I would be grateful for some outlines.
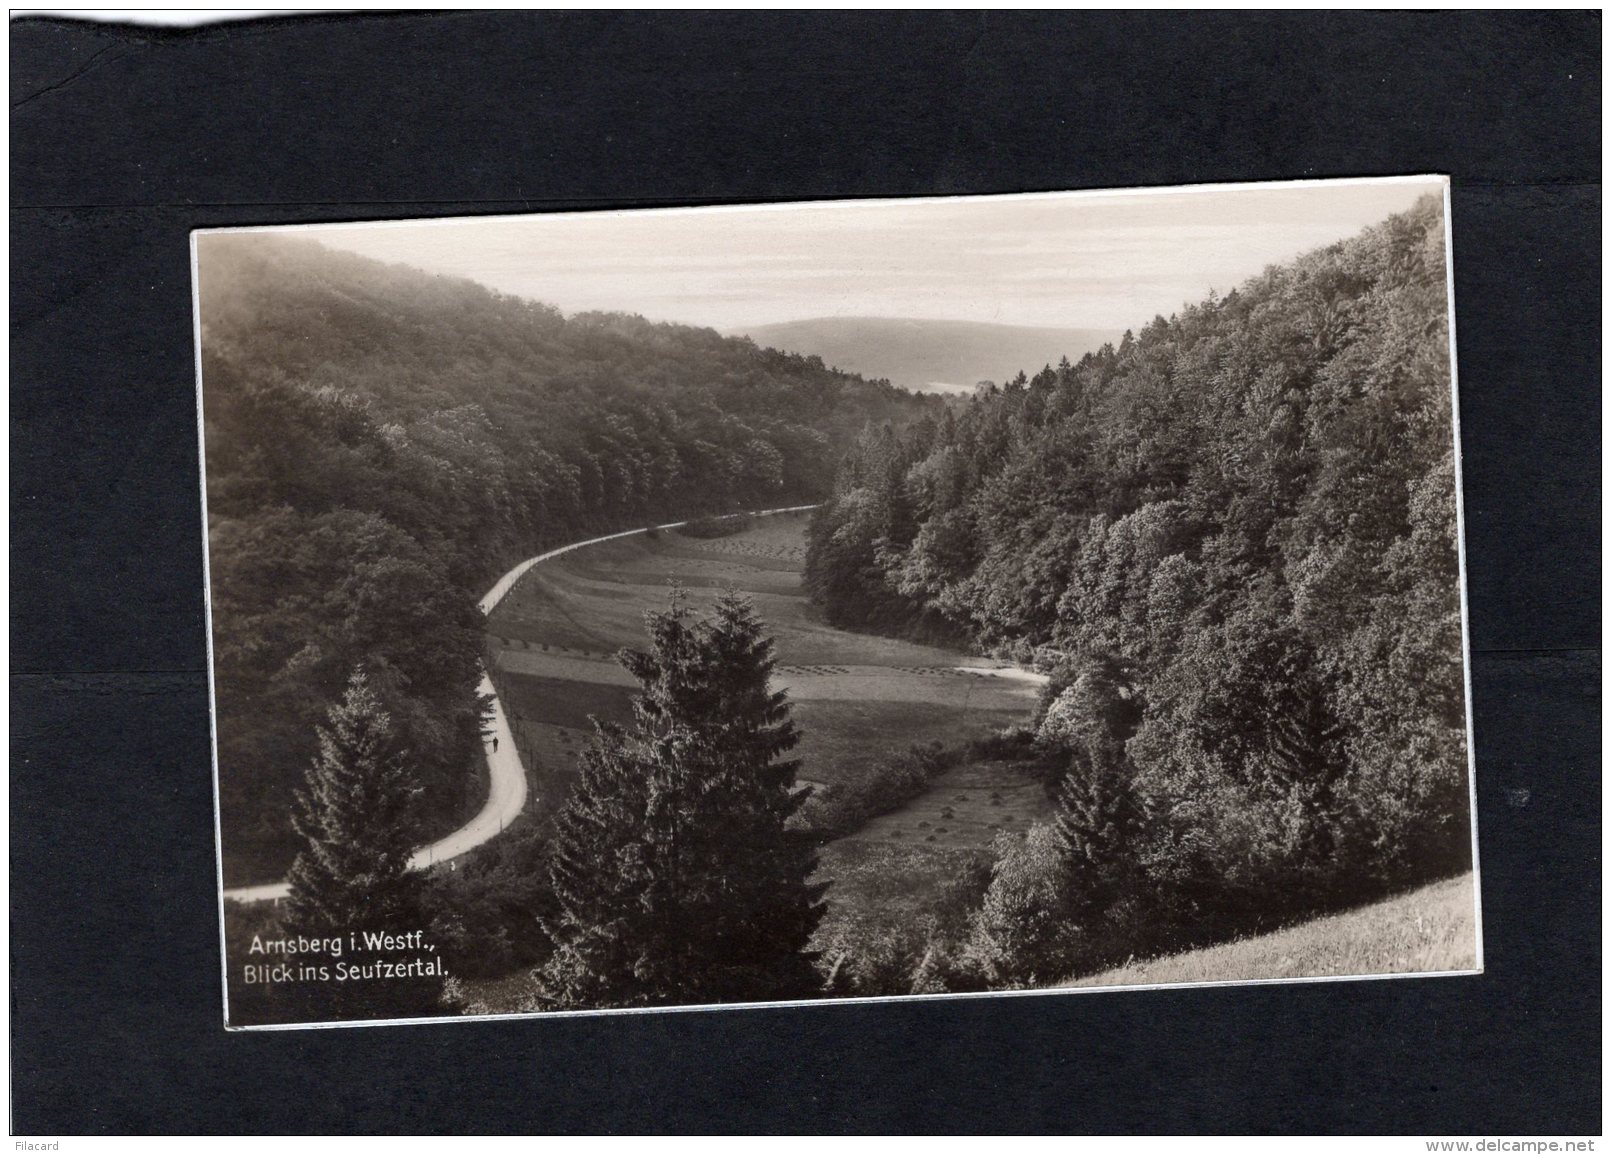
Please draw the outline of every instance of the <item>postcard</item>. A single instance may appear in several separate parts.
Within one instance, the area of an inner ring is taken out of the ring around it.
[[[1137,992],[1160,986],[1473,974],[1482,968],[1463,575],[1448,180],[1431,176],[1045,194],[574,213],[210,230],[193,233],[225,1017],[232,1029],[893,999]]]

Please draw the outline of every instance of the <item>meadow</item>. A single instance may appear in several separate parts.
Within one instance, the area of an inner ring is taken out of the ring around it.
[[[787,691],[802,735],[800,781],[817,792],[832,792],[876,771],[880,759],[919,744],[960,745],[1030,717],[1037,689],[1033,679],[998,677],[1002,663],[911,642],[845,632],[821,622],[801,590],[806,513],[760,517],[730,536],[700,537],[665,530],[604,543],[536,566],[498,607],[487,624],[500,690],[531,779],[528,820],[547,822],[568,792],[591,730],[590,716],[623,722],[629,715],[633,681],[614,659],[617,650],[644,645],[644,613],[666,607],[675,581],[697,611],[729,587],[751,596],[777,646],[775,685]],[[984,857],[997,832],[1022,830],[1048,810],[1041,787],[1010,763],[982,758],[944,770],[919,797],[822,847],[820,879],[831,880],[823,936],[848,919],[902,922],[944,890],[966,864]]]

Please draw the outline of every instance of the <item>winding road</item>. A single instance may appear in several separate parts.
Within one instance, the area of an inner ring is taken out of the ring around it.
[[[489,771],[489,793],[486,803],[470,822],[443,838],[418,849],[410,859],[410,869],[421,870],[458,857],[495,837],[524,810],[527,799],[527,776],[505,714],[489,676],[483,675],[478,691],[492,699],[492,724],[483,749]],[[575,542],[527,559],[504,574],[477,604],[483,615],[488,616],[527,572],[535,566],[578,549],[647,532],[648,526]],[[289,883],[281,882],[223,890],[224,900],[248,903],[276,901],[289,895]],[[750,516],[761,516],[810,510],[815,504],[755,511]],[[651,527],[660,530],[672,530],[687,524],[685,520]]]

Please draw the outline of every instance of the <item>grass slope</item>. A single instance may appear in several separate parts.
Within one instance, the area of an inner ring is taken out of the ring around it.
[[[1261,935],[1144,962],[1137,962],[1062,985],[1076,987],[1190,983],[1473,970],[1477,965],[1473,875],[1467,873],[1373,904]]]

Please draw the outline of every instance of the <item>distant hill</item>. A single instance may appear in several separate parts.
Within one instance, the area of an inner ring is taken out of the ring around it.
[[[1022,370],[1030,375],[1066,355],[1072,363],[1109,340],[1117,344],[1123,333],[1108,330],[1047,328],[972,322],[860,317],[840,317],[792,321],[731,331],[732,335],[746,335],[762,346],[800,354],[820,356],[827,365],[872,378],[886,378],[898,386],[934,392],[970,392],[979,380],[1004,381]]]

